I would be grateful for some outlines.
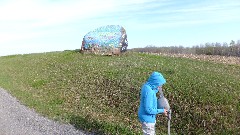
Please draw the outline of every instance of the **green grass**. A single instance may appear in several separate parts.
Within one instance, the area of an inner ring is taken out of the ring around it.
[[[236,134],[240,132],[240,69],[240,65],[228,65],[188,59],[182,58],[175,58],[133,53],[129,53],[119,56],[102,56],[87,54],[82,54],[70,51],[37,54],[17,55],[0,57],[0,86],[7,90],[24,104],[34,109],[41,114],[55,120],[73,124],[77,128],[97,132],[100,134],[141,134],[141,127],[137,117],[137,111],[139,104],[139,95],[141,86],[146,80],[151,72],[160,70],[167,80],[167,84],[164,86],[165,92],[165,96],[169,99],[171,108],[173,109],[171,128],[172,133],[179,134]],[[162,116],[158,116],[156,128],[158,134],[162,134],[167,133],[167,120]]]

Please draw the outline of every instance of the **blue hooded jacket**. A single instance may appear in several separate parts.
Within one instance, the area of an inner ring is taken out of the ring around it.
[[[155,123],[156,121],[156,114],[163,113],[164,111],[164,109],[157,109],[157,99],[156,94],[158,91],[158,86],[161,86],[166,83],[166,81],[164,77],[163,77],[161,73],[157,72],[153,72],[150,76],[145,84],[144,83],[141,89],[140,104],[138,112],[138,117],[141,123],[142,122],[151,123]]]

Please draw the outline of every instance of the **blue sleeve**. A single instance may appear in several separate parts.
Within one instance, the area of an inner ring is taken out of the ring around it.
[[[155,108],[153,104],[154,97],[152,97],[156,95],[154,95],[150,92],[147,92],[145,96],[144,106],[145,110],[148,114],[153,114],[151,115],[162,113],[164,112],[164,109],[157,109],[157,107]]]

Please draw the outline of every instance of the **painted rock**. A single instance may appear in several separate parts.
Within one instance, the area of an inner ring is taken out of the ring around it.
[[[85,35],[83,39],[82,44],[81,50],[84,51],[89,51],[89,50],[95,53],[98,52],[103,52],[113,54],[122,53],[120,52],[125,52],[127,49],[128,44],[126,31],[122,26],[118,25],[108,25],[106,26],[100,27],[94,30],[89,32]]]

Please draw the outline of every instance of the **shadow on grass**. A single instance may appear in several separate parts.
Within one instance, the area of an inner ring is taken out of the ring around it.
[[[89,117],[84,118],[80,116],[72,115],[70,118],[70,124],[74,126],[76,128],[80,130],[84,130],[90,132],[94,134],[101,135],[123,134],[130,135],[134,135],[135,133],[129,129],[129,128],[118,125],[115,125],[104,122],[100,122],[95,120],[93,120]]]

